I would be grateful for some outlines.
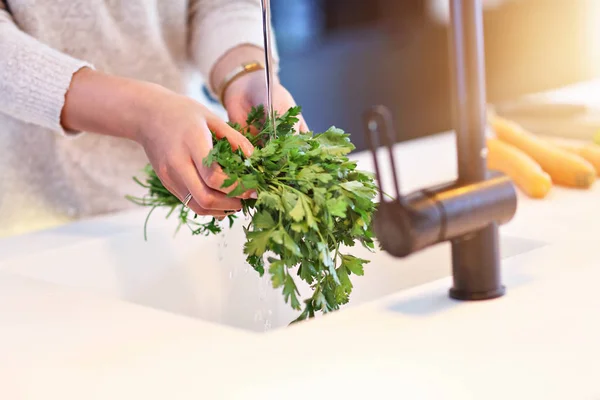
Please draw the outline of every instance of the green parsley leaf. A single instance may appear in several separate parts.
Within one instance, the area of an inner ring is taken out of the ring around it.
[[[262,256],[266,252],[269,240],[271,239],[271,231],[247,231],[246,233],[247,241],[245,245],[245,251],[247,255],[254,256]]]
[[[306,214],[305,211],[304,202],[300,199],[299,199],[289,213],[290,217],[296,222],[299,222],[305,219]]]
[[[255,214],[255,215],[252,221],[253,226],[258,229],[271,229],[275,227],[276,223],[275,221],[269,212],[265,210]]]
[[[286,302],[291,302],[292,308],[297,310],[300,309],[300,303],[297,296],[299,293],[293,279],[290,275],[285,275],[285,281],[283,291],[284,298]]]
[[[332,216],[343,218],[346,218],[346,211],[348,204],[344,198],[333,198],[326,201],[326,206]]]
[[[342,255],[342,266],[346,267],[349,271],[356,275],[360,276],[364,275],[363,265],[370,262],[367,260],[361,259],[351,255]]]
[[[302,255],[299,247],[289,234],[283,229],[279,229],[271,233],[271,240],[277,244],[283,246],[293,254],[293,255],[300,256]]]
[[[320,144],[321,151],[326,154],[331,155],[346,155],[356,148],[350,141],[349,136],[341,130],[334,127],[332,127],[324,133],[315,136],[315,138]]]
[[[236,187],[231,191],[229,192],[228,196],[231,197],[238,197],[245,193],[247,190],[241,181],[242,180],[238,180]]]
[[[283,205],[281,199],[281,197],[277,194],[269,192],[262,192],[258,195],[258,199],[255,207],[265,206],[263,207],[270,209],[277,211],[284,211]]]
[[[285,279],[286,278],[285,273],[285,264],[279,260],[275,260],[270,263],[269,272],[271,275],[271,279],[273,288],[278,288],[284,285]]]
[[[248,256],[247,260],[249,264],[253,267],[253,269],[257,271],[261,277],[264,275],[264,262],[262,257],[255,256],[251,255],[252,256]]]

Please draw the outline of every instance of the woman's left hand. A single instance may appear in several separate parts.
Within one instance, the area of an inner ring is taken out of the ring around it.
[[[251,108],[262,104],[266,106],[267,100],[264,71],[255,71],[242,76],[231,83],[224,94],[224,105],[227,111],[230,121],[239,123],[244,126],[248,114]],[[274,108],[277,114],[281,115],[296,104],[290,93],[276,80],[273,84],[273,102]],[[308,126],[300,114],[297,129],[300,132],[309,132]]]

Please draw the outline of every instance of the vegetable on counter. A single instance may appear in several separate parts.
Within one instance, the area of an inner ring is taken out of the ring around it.
[[[583,145],[567,144],[554,142],[557,146],[565,150],[578,155],[587,160],[590,164],[594,166],[597,176],[600,176],[600,146],[593,144],[581,144]]]
[[[264,108],[258,107],[249,114],[246,127],[230,124],[251,140],[256,149],[250,158],[246,158],[240,150],[233,151],[228,141],[213,139],[214,147],[204,162],[206,166],[217,162],[229,177],[223,187],[238,185],[229,196],[236,196],[248,190],[256,190],[258,199],[242,200],[244,214],[251,216],[251,221],[245,229],[246,241],[244,248],[248,263],[262,276],[267,269],[274,288],[282,288],[284,300],[297,310],[303,310],[296,321],[314,317],[317,312],[332,312],[348,302],[353,287],[350,276],[364,274],[363,266],[369,261],[342,252],[342,246],[351,247],[358,242],[373,251],[372,216],[376,208],[375,197],[377,190],[373,175],[357,170],[357,163],[346,157],[354,148],[347,133],[333,127],[323,133],[313,135],[309,133],[296,134],[294,127],[301,108],[295,107],[276,119],[276,134],[273,135],[271,124],[264,124]],[[163,206],[178,212],[180,224],[189,226],[195,235],[207,235],[221,232],[220,220],[213,219],[207,222],[201,221],[173,195],[166,190],[150,166],[146,170],[146,182],[136,181],[149,190],[145,198],[129,198],[138,204],[154,208]],[[312,296],[304,301],[303,307],[298,297],[297,278],[308,283],[312,290]],[[255,137],[249,132],[252,126],[261,131]],[[235,223],[235,216],[229,216],[229,224]]]
[[[534,135],[523,128],[518,124],[491,113],[488,119],[490,125],[499,139],[518,148],[527,154],[537,162],[541,167],[545,171],[550,175],[554,183],[565,186],[585,189],[590,188],[596,179],[596,170],[592,164],[579,155],[565,150],[556,145]]]
[[[549,175],[541,168],[539,164],[528,155],[517,148],[496,138],[487,138],[487,144],[488,152],[487,163],[488,169],[495,170],[503,173],[512,179],[517,186],[530,197],[535,198],[542,198],[546,197],[552,187],[552,181]]]

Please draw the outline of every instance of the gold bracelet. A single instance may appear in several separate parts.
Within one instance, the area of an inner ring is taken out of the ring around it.
[[[233,70],[223,81],[218,92],[220,101],[223,106],[224,104],[224,95],[228,87],[236,80],[242,76],[247,74],[253,72],[260,70],[264,70],[264,66],[258,62],[252,62],[243,64],[239,67]]]

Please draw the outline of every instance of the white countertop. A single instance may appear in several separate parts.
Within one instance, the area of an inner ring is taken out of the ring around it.
[[[146,210],[84,221],[54,230],[0,240],[0,399],[265,399],[345,398],[466,399],[600,399],[600,257],[597,251],[600,235],[600,183],[587,192],[554,188],[549,198],[539,202],[521,197],[516,218],[502,229],[503,233],[541,242],[541,247],[503,260],[503,276],[508,295],[492,301],[468,303],[448,299],[449,277],[342,310],[328,317],[264,334],[255,334],[168,313],[76,289],[1,270],[9,262],[64,249],[138,226]],[[398,146],[403,191],[453,178],[455,172],[453,135],[444,134]],[[369,154],[356,155],[364,168],[369,168]]]

